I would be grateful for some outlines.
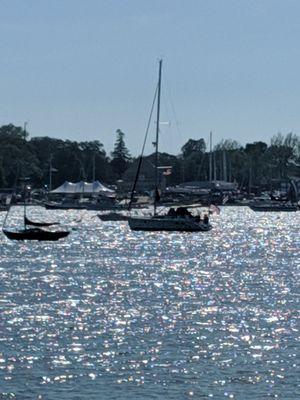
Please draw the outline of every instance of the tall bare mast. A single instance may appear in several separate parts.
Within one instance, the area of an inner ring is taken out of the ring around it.
[[[226,151],[224,148],[222,153],[223,159],[223,181],[227,181],[227,164],[226,155]]]
[[[210,145],[209,162],[209,175],[210,189],[212,186],[212,132],[210,132]]]
[[[216,181],[217,179],[217,172],[216,155],[214,150],[213,153],[213,180]]]
[[[96,173],[95,164],[95,152],[93,155],[93,166],[92,177],[92,181],[95,182],[95,171]]]
[[[162,59],[160,59],[159,62],[159,72],[158,87],[157,108],[156,132],[155,151],[155,184],[154,205],[154,215],[156,214],[157,200],[158,202],[157,196],[158,192],[159,180],[158,159],[158,150],[159,134],[160,114],[160,107],[161,87],[161,83],[162,63]]]
[[[49,192],[53,191],[52,190],[52,171],[53,173],[52,169],[53,171],[52,164],[52,156],[53,158],[52,154],[50,154],[49,165]]]

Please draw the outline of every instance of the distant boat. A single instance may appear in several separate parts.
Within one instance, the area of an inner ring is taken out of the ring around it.
[[[58,222],[42,222],[32,221],[26,216],[25,215],[24,220],[27,226],[28,225],[29,225],[37,227],[48,227],[61,224]]]
[[[42,229],[41,227],[49,227],[53,225],[57,225],[59,223],[38,222],[34,222],[28,219],[26,215],[26,200],[24,203],[24,215],[23,219],[24,221],[24,225],[23,229],[11,230],[4,228],[7,218],[9,211],[8,209],[5,219],[3,223],[2,230],[6,237],[11,240],[16,240],[20,241],[25,240],[50,241],[56,241],[69,235],[70,231],[55,231]],[[31,225],[35,227],[27,227]]]
[[[299,206],[291,204],[285,204],[271,203],[261,204],[257,203],[255,204],[250,204],[248,205],[251,210],[258,212],[294,212],[299,210]]]
[[[186,231],[190,232],[203,231],[209,231],[212,227],[209,222],[208,215],[203,219],[198,216],[194,216],[189,212],[187,207],[180,207],[176,210],[171,208],[167,214],[161,215],[157,214],[157,204],[159,200],[158,182],[159,184],[158,153],[159,127],[160,121],[160,107],[161,85],[162,59],[159,62],[159,73],[157,91],[157,109],[156,130],[155,151],[155,170],[156,176],[154,192],[155,193],[154,202],[154,212],[153,216],[149,217],[142,216],[132,217],[128,219],[129,226],[131,230],[140,231]],[[135,187],[138,177],[143,151],[140,160],[134,185],[132,191],[131,199],[133,198]]]
[[[54,209],[55,210],[63,210],[74,209],[78,209],[82,210],[87,208],[83,205],[77,202],[47,202],[45,203],[44,204],[45,208],[50,210]]]
[[[266,200],[259,202],[255,202],[247,204],[253,211],[260,212],[295,212],[300,209],[298,201],[298,190],[296,186],[295,182],[292,178],[290,181],[290,189],[287,197],[289,201],[284,202],[282,201]]]
[[[46,209],[68,210],[70,209],[85,210],[102,211],[114,209],[122,208],[115,203],[113,202],[109,199],[103,199],[103,200],[99,202],[93,201],[85,201],[71,200],[59,202],[47,202],[44,204]]]
[[[99,219],[103,221],[128,221],[130,217],[127,215],[121,213],[115,212],[109,212],[111,213],[102,214],[98,214]]]
[[[56,241],[69,235],[70,231],[50,231],[44,230],[40,228],[26,228],[15,231],[11,231],[3,228],[2,230],[5,235],[6,235],[8,239],[21,241],[24,240],[50,241]]]
[[[196,232],[203,231],[203,232],[211,230],[212,228],[211,224],[209,224],[208,218],[203,220],[198,217],[194,216],[190,214],[180,215],[167,215],[157,215],[150,217],[131,217],[129,220],[129,225],[131,230],[140,231],[175,231]],[[184,208],[185,212],[188,212],[187,208]]]

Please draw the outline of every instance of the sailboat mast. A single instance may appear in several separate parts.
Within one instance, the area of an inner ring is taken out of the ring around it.
[[[92,176],[93,174],[92,179],[94,183],[95,181],[95,152],[93,155],[93,171]]]
[[[209,175],[210,189],[211,191],[212,185],[212,130],[210,133],[210,144],[209,161]]]
[[[50,154],[49,167],[49,192],[53,191],[52,190],[52,154]]]
[[[26,220],[27,219],[26,212],[26,183],[24,183],[24,228],[25,230],[27,225]]]
[[[157,110],[156,131],[155,152],[155,183],[154,204],[154,216],[156,213],[157,201],[158,201],[157,197],[159,182],[158,158],[158,152],[159,134],[160,114],[160,107],[161,87],[161,83],[162,63],[162,59],[160,59],[159,62],[159,72],[158,87],[157,106]]]

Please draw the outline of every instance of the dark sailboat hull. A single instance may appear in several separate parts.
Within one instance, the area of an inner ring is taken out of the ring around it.
[[[266,205],[258,204],[253,204],[248,206],[252,209],[251,210],[258,212],[294,212],[298,210],[299,209],[296,205],[272,204],[264,204]]]
[[[71,204],[53,203],[45,203],[45,208],[50,210],[54,209],[55,210],[67,210],[72,209],[83,210],[86,208],[82,205],[76,204]]]
[[[3,229],[3,233],[7,236],[8,239],[21,241],[25,240],[48,241],[56,241],[65,237],[69,235],[70,232],[66,231],[61,231],[57,232],[47,231],[40,229],[35,228],[33,229],[25,229],[17,231],[9,231],[5,229]]]
[[[110,212],[112,213],[104,214],[98,214],[99,219],[100,219],[103,221],[128,221],[130,217],[126,215],[115,212]]]
[[[211,230],[212,226],[208,223],[198,222],[193,219],[185,218],[171,218],[167,217],[133,217],[129,219],[129,226],[131,230],[140,231],[165,231],[198,232],[203,232]]]
[[[25,224],[28,225],[39,227],[48,227],[61,224],[58,222],[37,222],[29,220],[25,215],[24,221],[25,219]]]
[[[113,204],[102,203],[96,204],[97,203],[68,203],[67,204],[61,203],[45,203],[44,205],[46,209],[53,210],[82,210],[99,211],[103,211],[116,209],[120,209],[121,207],[117,205]]]

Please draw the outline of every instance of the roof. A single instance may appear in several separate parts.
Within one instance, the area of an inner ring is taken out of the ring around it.
[[[115,192],[116,191],[112,190],[105,186],[97,180],[98,181],[90,182],[92,183],[82,181],[74,183],[66,181],[60,186],[57,188],[51,191],[51,193],[55,193],[76,194],[85,193],[89,194],[98,193],[110,195],[114,194]]]

